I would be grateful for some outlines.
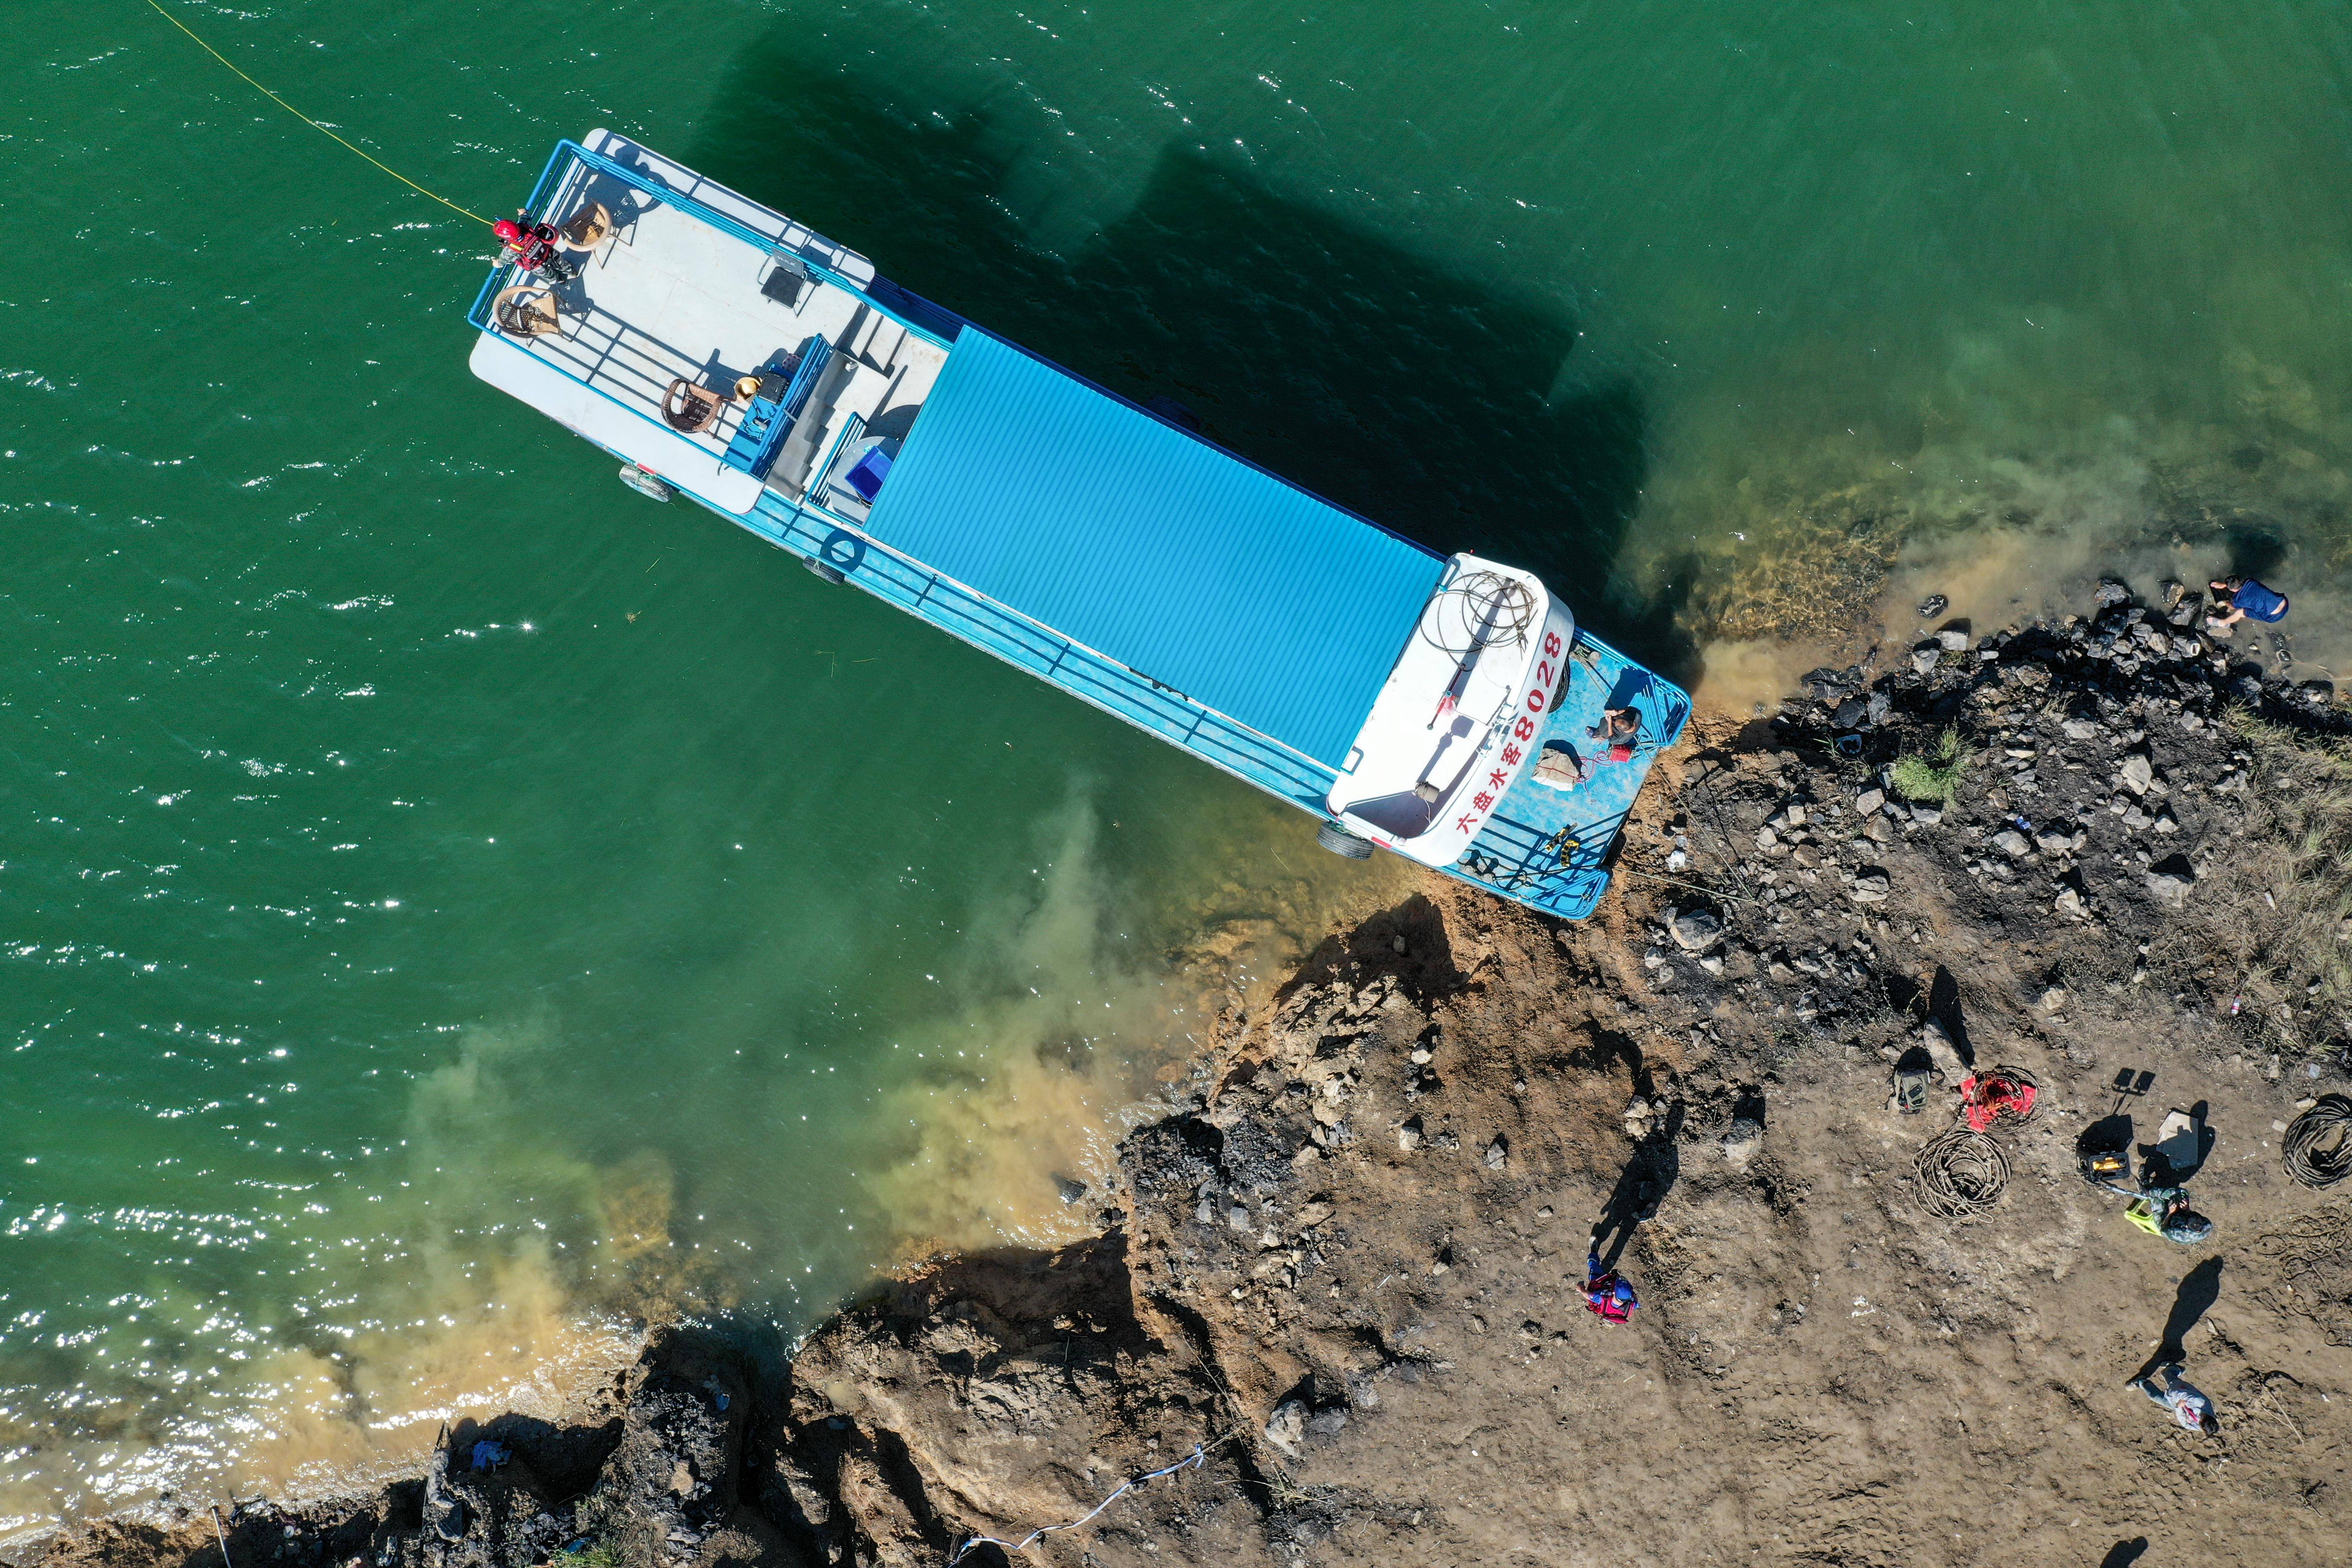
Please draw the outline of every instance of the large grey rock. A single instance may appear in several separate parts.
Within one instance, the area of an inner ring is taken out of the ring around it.
[[[1704,952],[1720,939],[1724,928],[1720,916],[1711,910],[1700,908],[1676,913],[1669,923],[1671,935],[1678,946],[1692,952]]]
[[[1917,1042],[1925,1048],[1937,1071],[1953,1080],[1965,1074],[1966,1067],[1948,1031],[1938,1020],[1931,1017],[1921,1024],[1916,1034]]]
[[[1303,1401],[1292,1399],[1282,1402],[1276,1408],[1263,1431],[1266,1441],[1289,1458],[1298,1458],[1298,1446],[1306,1434],[1309,1415],[1308,1408]]]
[[[457,1542],[464,1537],[466,1522],[466,1511],[461,1500],[453,1494],[449,1479],[450,1450],[445,1446],[435,1452],[425,1483],[424,1513],[435,1534],[445,1542]]]
[[[2120,773],[2123,784],[2135,795],[2145,794],[2153,779],[2152,762],[2147,754],[2136,752],[2126,757],[2122,763]]]
[[[1885,871],[1873,868],[1857,873],[1849,894],[1855,902],[1867,904],[1883,901],[1888,897],[1891,888],[1891,879]]]
[[[2179,910],[2185,906],[2195,880],[2194,873],[2182,864],[2168,864],[2164,869],[2150,871],[2147,878],[2147,886],[2151,895],[2160,903],[2170,909]]]
[[[1969,636],[1967,631],[1956,628],[1946,628],[1937,634],[1936,640],[1943,650],[1956,653],[1965,651],[1969,646]]]
[[[2014,828],[2006,828],[1995,835],[1990,841],[1993,847],[2012,858],[2021,858],[2030,852],[2032,847],[2022,834]]]

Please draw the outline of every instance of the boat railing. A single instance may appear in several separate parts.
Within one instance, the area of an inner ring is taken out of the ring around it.
[[[1198,703],[1151,678],[1047,628],[927,565],[898,552],[821,509],[791,502],[769,489],[743,523],[788,551],[826,565],[880,597],[998,658],[1056,684],[1092,705],[1187,748],[1218,768],[1315,811],[1337,777],[1336,771]]]

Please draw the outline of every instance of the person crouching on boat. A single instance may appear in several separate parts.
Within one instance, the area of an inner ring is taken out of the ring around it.
[[[546,223],[530,224],[526,214],[519,213],[517,220],[503,220],[494,226],[495,233],[526,272],[543,272],[556,283],[566,282],[577,275],[577,269],[562,257],[555,244],[558,235],[554,226]]]

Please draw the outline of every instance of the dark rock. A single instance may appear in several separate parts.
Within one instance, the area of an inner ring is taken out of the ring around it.
[[[1810,671],[1800,679],[1800,688],[1816,700],[1833,705],[1852,693],[1857,682],[1848,680],[1842,672],[1823,667]]]
[[[1948,596],[1940,594],[1932,594],[1917,606],[1917,613],[1921,619],[1927,620],[1943,613],[1949,605]]]
[[[605,1468],[600,1488],[611,1510],[625,1520],[635,1538],[669,1544],[662,1555],[678,1563],[693,1556],[704,1540],[729,1525],[735,1508],[735,1480],[741,1465],[745,1421],[750,1408],[746,1378],[737,1353],[716,1339],[690,1330],[672,1330],[633,1374],[624,1410],[622,1438]]]
[[[1337,1436],[1348,1425],[1350,1414],[1345,1407],[1334,1405],[1316,1412],[1306,1420],[1305,1430],[1309,1436],[1327,1439]]]

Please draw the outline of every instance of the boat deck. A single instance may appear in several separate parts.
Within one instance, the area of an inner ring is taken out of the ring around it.
[[[1580,756],[1592,760],[1599,749],[1591,735],[1608,708],[1630,708],[1640,717],[1631,758],[1622,763],[1596,762],[1589,779],[1566,792],[1540,783],[1532,766],[1517,779],[1496,806],[1467,853],[1448,873],[1567,919],[1589,915],[1608,886],[1610,853],[1659,752],[1677,740],[1691,710],[1687,694],[1579,628],[1570,650],[1570,671],[1544,728],[1528,744],[1539,751],[1546,742],[1565,742]]]
[[[619,138],[601,132],[551,166],[530,211],[562,229],[593,203],[611,215],[611,231],[591,247],[565,252],[580,275],[552,287],[562,330],[528,338],[499,333],[494,339],[657,427],[648,448],[667,460],[644,465],[738,515],[751,510],[761,482],[795,499],[824,485],[823,461],[840,451],[850,433],[902,439],[948,358],[939,343],[824,274],[872,280],[864,259]],[[788,365],[820,342],[830,351],[807,407],[763,473],[729,476],[726,457],[750,405],[733,396],[738,382],[781,360]],[[715,422],[701,431],[680,431],[663,419],[664,395],[677,380],[726,398]],[[679,472],[678,449],[669,436],[707,457],[709,472]],[[864,509],[852,495],[844,508],[853,517]],[[635,458],[635,449],[610,439],[604,443]]]

